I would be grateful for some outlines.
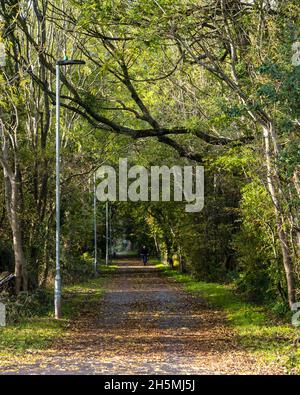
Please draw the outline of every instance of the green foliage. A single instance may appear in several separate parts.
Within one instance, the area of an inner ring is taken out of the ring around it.
[[[274,237],[274,230],[275,226],[273,209],[270,203],[270,198],[265,189],[257,180],[243,187],[240,210],[241,210],[241,226],[239,231],[234,237],[233,242],[233,246],[237,253],[238,275],[236,280],[236,284],[240,292],[250,299],[259,302],[270,300],[278,297],[278,289],[283,289],[283,274],[281,269],[280,252]]]
[[[6,305],[7,313],[7,320],[8,324],[13,324],[18,323],[27,318],[39,316],[46,315],[53,310],[53,294],[47,290],[42,289],[38,289],[33,292],[34,293],[22,292],[15,296],[10,296],[3,293],[1,294],[0,299]]]

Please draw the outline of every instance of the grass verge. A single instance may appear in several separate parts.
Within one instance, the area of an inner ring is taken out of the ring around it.
[[[235,331],[237,335],[238,342],[245,348],[252,352],[263,362],[280,364],[285,367],[287,373],[294,374],[300,374],[300,352],[297,340],[299,333],[299,329],[294,328],[293,326],[279,318],[269,311],[267,306],[259,306],[248,302],[242,301],[239,295],[235,294],[233,287],[229,285],[223,285],[215,283],[209,283],[198,281],[188,274],[181,274],[162,264],[156,265],[168,276],[183,284],[186,290],[193,293],[198,293],[212,305],[223,310],[230,324]]]
[[[45,348],[56,338],[63,335],[69,322],[78,315],[83,313],[88,309],[92,309],[98,303],[104,292],[104,282],[107,274],[115,270],[114,266],[105,267],[100,267],[100,273],[99,277],[90,279],[78,284],[63,287],[62,313],[63,317],[61,320],[55,320],[53,314],[53,305],[49,306],[49,311],[42,316],[37,316],[30,318],[24,318],[17,324],[0,327],[0,356],[3,360],[7,357],[18,354],[21,354],[29,350],[36,350]],[[49,292],[53,293],[50,289]]]

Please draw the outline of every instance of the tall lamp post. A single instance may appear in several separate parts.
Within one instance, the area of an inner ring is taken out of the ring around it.
[[[63,66],[82,65],[86,63],[81,60],[70,60],[66,59],[64,60],[58,60],[56,63],[56,267],[54,299],[55,313],[55,318],[60,320],[61,316],[61,283],[60,260],[60,67]]]

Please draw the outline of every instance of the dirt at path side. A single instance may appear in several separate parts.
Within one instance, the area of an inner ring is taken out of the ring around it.
[[[181,285],[166,277],[157,269],[151,266],[143,267],[139,261],[129,260],[119,263],[117,271],[109,275],[106,284],[106,292],[97,311],[91,311],[74,324],[65,336],[50,349],[34,355],[31,362],[0,368],[1,373],[8,374],[167,374],[258,374],[283,373],[278,367],[260,366],[252,355],[239,348],[235,334],[228,325],[223,313],[208,306],[206,302],[198,296],[192,295],[184,291]]]

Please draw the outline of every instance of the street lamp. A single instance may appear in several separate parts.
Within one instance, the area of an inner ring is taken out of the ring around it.
[[[61,318],[61,284],[60,261],[60,67],[63,66],[82,65],[86,63],[81,60],[70,60],[66,59],[64,60],[58,60],[56,63],[56,267],[54,299],[55,313],[55,318],[57,319]]]

